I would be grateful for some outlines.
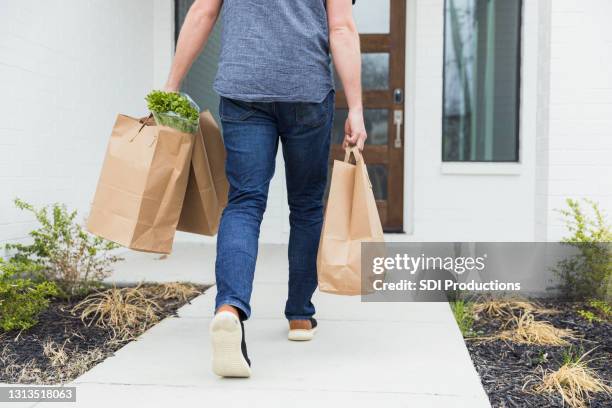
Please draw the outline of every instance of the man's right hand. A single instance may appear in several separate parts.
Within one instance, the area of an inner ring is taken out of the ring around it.
[[[358,109],[354,110],[349,110],[349,114],[345,124],[345,135],[343,145],[345,149],[352,146],[357,146],[361,152],[364,148],[364,146],[367,136],[362,109]]]

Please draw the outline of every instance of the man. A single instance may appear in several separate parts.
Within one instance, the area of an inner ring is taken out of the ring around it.
[[[210,327],[213,355],[213,372],[223,377],[250,377],[251,369],[246,350],[243,321],[251,315],[250,303],[261,222],[266,205],[269,183],[273,175],[279,138],[284,158],[290,216],[289,261],[289,287],[285,315],[289,322],[289,340],[311,340],[316,328],[315,309],[310,299],[317,286],[316,259],[323,217],[323,197],[326,184],[334,104],[333,76],[330,66],[330,50],[347,98],[349,112],[345,127],[344,146],[356,145],[362,150],[366,138],[361,99],[361,60],[359,38],[352,15],[352,0],[197,0],[189,10],[179,36],[174,60],[165,90],[178,92],[182,81],[203,47],[219,15],[222,21],[222,48],[214,89],[221,97],[219,109],[227,154],[226,171],[230,187],[228,202],[221,219],[217,241],[216,278],[217,291],[216,312]]]

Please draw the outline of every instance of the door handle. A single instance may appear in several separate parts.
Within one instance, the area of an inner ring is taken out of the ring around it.
[[[394,115],[393,122],[396,128],[396,134],[394,142],[394,147],[397,148],[401,148],[402,146],[401,133],[401,129],[403,122],[403,111],[401,110],[394,110]]]

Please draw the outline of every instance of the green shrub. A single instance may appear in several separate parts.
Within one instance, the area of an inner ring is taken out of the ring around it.
[[[577,249],[577,255],[559,262],[557,267],[552,270],[561,279],[558,287],[563,297],[569,300],[584,300],[588,298],[606,299],[609,295],[612,273],[612,229],[607,223],[603,214],[596,203],[590,200],[584,200],[590,207],[593,214],[592,218],[584,212],[577,200],[567,199],[567,204],[569,208],[559,211],[565,218],[566,225],[571,234],[561,241]]]
[[[185,96],[178,93],[153,90],[146,97],[148,108],[153,114],[157,123],[188,133],[193,133],[197,130],[199,123],[199,112],[192,101]]]
[[[36,325],[39,314],[47,308],[49,303],[48,298],[58,293],[56,285],[52,282],[36,280],[41,269],[40,265],[29,261],[12,261],[6,262],[0,259],[0,328],[5,331],[17,329],[24,330]]]
[[[5,247],[16,254],[10,259],[15,262],[28,262],[40,265],[41,272],[46,279],[57,283],[62,296],[71,296],[83,294],[100,285],[102,280],[111,273],[111,264],[123,259],[108,252],[119,247],[119,245],[87,233],[75,220],[77,211],[69,212],[64,205],[56,204],[38,209],[23,201],[16,199],[15,203],[18,208],[31,212],[40,223],[40,227],[29,234],[34,241],[30,244],[9,244]]]

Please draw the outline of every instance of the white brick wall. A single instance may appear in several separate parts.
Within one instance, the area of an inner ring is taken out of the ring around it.
[[[609,21],[612,14],[612,2],[605,0],[555,0],[551,2],[550,53],[550,93],[548,141],[549,146],[548,161],[548,203],[547,232],[549,240],[557,239],[567,234],[559,216],[554,210],[565,206],[564,201],[567,197],[579,198],[586,197],[597,201],[608,214],[608,219],[612,220],[612,73],[612,26]]]
[[[153,84],[153,6],[148,0],[41,0],[37,1],[3,0],[0,4],[0,117],[0,243],[23,238],[32,225],[32,219],[14,208],[11,200],[17,196],[35,204],[63,202],[85,214],[93,194],[110,129],[118,112],[139,115],[145,113],[144,96]]]

